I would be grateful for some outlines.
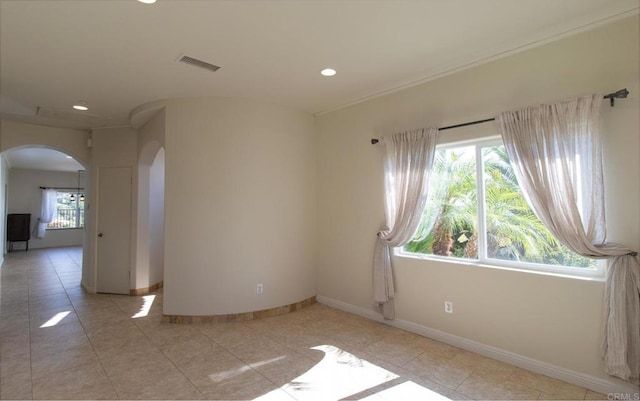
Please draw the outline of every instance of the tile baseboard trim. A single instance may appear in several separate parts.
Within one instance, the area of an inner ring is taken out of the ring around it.
[[[400,319],[392,320],[385,319],[378,313],[372,310],[323,296],[317,296],[317,302],[335,308],[417,334],[469,351],[543,375],[547,376],[603,394],[620,393],[637,394],[638,389],[634,385],[615,378],[609,380],[585,374],[537,360],[501,349],[464,338],[439,330]]]
[[[164,283],[165,282],[161,281],[149,287],[137,289],[130,289],[130,296],[137,296],[146,295],[153,292],[158,290],[163,287]]]
[[[316,297],[314,296],[301,301],[287,305],[257,311],[234,314],[214,315],[201,315],[197,316],[183,315],[163,315],[162,322],[183,324],[202,323],[219,323],[226,322],[245,321],[282,315],[299,310],[314,304],[317,302]]]

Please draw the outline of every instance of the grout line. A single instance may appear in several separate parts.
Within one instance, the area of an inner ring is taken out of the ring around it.
[[[405,366],[409,365],[409,364],[417,359],[421,356],[425,354],[427,352],[426,350],[422,350],[422,352],[417,355],[413,358],[411,359],[401,366],[400,367],[404,369],[406,369]]]
[[[155,344],[152,340],[136,322],[135,320],[130,323],[148,340],[149,344],[160,352],[169,363],[171,363],[176,369],[197,391],[204,399],[208,399],[201,390],[165,353],[160,347]],[[109,299],[123,315],[127,318],[125,321],[130,321],[131,317],[121,308],[119,304],[114,301],[112,297],[108,296]],[[138,296],[126,296],[132,299],[136,298],[141,299],[142,295]],[[185,328],[190,327],[191,326],[185,326]]]
[[[211,341],[223,349],[241,362],[252,371],[271,383],[279,389],[285,391],[286,394],[290,396],[295,400],[295,397],[291,396],[289,393],[282,389],[282,386],[280,386],[272,380],[265,376],[261,373],[255,369],[248,363],[229,349],[229,348],[219,343],[212,338],[207,335],[197,328],[195,329]],[[248,329],[262,337],[270,338],[261,333],[257,330],[243,323],[239,322],[239,324],[243,326],[248,328]]]
[[[71,301],[74,311],[78,317],[78,319],[88,341],[91,346],[95,356],[105,376],[108,380],[112,388],[114,393],[119,399],[123,399],[121,394],[118,391],[111,377],[107,372],[101,359],[96,350],[92,340],[86,330],[86,329],[75,308],[72,301]],[[107,296],[107,299],[117,307],[118,307],[116,303]]]
[[[153,343],[152,339],[133,321],[134,326],[142,333],[142,335],[146,337],[150,344],[160,352],[178,371],[200,394],[205,400],[208,399],[197,385],[174,363],[172,359],[168,357],[165,353],[160,347]],[[118,306],[118,307],[123,314],[125,312]],[[189,327],[188,325],[184,327]],[[209,339],[206,335],[207,339]]]
[[[30,380],[31,384],[30,389],[31,395],[31,399],[34,399],[33,384],[33,369],[32,346],[31,323],[31,299],[30,295],[31,291],[31,287],[29,283],[29,275],[31,264],[28,264],[27,267],[26,277],[27,291],[27,313],[28,319],[27,319],[29,342],[29,364]]]
[[[82,321],[70,296],[65,285],[62,282],[57,270],[51,261],[47,250],[47,256],[62,285],[63,289],[80,325],[82,328],[84,334],[91,347],[95,357],[99,364],[102,371],[109,382],[111,386],[114,393],[121,400],[121,396],[118,392],[111,378],[107,373],[105,368],[100,359],[92,341],[91,340]],[[69,255],[65,250],[65,254],[69,257]],[[73,259],[71,258],[73,262],[77,265]],[[81,251],[84,252],[84,250]]]

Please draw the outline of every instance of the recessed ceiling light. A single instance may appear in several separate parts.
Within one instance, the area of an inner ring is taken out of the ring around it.
[[[336,75],[336,70],[331,68],[326,68],[321,71],[321,75],[329,77],[332,76]]]
[[[67,155],[66,157],[67,159],[71,159],[74,157],[70,156]]]
[[[146,4],[152,4],[156,2],[156,0],[137,0],[140,2]]]
[[[88,105],[86,101],[79,101],[77,104],[73,105],[73,109],[83,111],[87,111],[88,109]]]

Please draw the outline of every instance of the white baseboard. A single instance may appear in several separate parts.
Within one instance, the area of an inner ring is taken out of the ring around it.
[[[81,287],[88,293],[96,294],[96,289],[95,287],[91,287],[87,285],[83,282],[81,282]]]
[[[315,296],[318,302],[341,310],[430,338],[463,349],[522,368],[527,370],[554,378],[604,394],[617,393],[629,393],[633,395],[640,394],[640,389],[631,384],[614,378],[608,379],[600,378],[550,364],[484,344],[470,340],[435,329],[400,319],[392,320],[386,320],[377,312],[330,298],[322,296]]]

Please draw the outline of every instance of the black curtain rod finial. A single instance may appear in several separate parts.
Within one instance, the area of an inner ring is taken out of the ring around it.
[[[625,88],[620,90],[619,90],[616,92],[605,95],[604,98],[627,98],[630,92]]]
[[[616,98],[627,98],[630,92],[625,88],[620,90],[616,92],[608,94],[603,97],[606,99],[610,99],[610,107],[614,107]]]

